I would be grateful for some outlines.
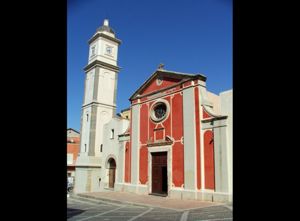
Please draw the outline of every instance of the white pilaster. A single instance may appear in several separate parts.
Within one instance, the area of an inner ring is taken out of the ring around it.
[[[132,141],[131,146],[132,150],[131,148],[131,183],[137,185],[138,185],[139,181],[139,162],[140,136],[139,129],[140,131],[140,104],[139,104],[132,106],[132,127],[131,132],[132,132],[131,137],[131,141]]]
[[[183,91],[183,116],[184,138],[184,186],[185,190],[190,190],[195,191],[196,189],[196,152],[196,138],[195,115],[195,104],[194,87],[189,87]]]

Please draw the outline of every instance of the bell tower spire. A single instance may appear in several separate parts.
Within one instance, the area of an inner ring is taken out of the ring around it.
[[[118,48],[121,43],[121,41],[115,37],[115,31],[110,27],[108,19],[104,19],[102,26],[97,29],[95,33],[89,41],[89,50],[88,63],[84,70],[86,75],[85,80],[85,87],[84,98],[82,107],[81,126],[81,134],[80,155],[77,160],[76,167],[76,183],[74,191],[78,193],[85,192],[98,191],[99,186],[97,177],[99,177],[101,165],[102,157],[101,147],[103,143],[103,130],[104,124],[108,123],[113,117],[116,111],[116,100],[118,73],[120,69],[117,64],[118,52]]]

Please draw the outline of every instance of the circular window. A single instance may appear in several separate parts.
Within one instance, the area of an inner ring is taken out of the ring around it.
[[[157,122],[162,120],[165,119],[168,114],[168,109],[169,109],[166,103],[164,102],[158,102],[154,104],[151,111],[151,116],[152,120],[156,121]]]

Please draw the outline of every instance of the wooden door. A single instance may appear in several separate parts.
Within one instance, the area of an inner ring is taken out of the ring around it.
[[[115,178],[115,168],[110,168],[109,171],[109,188],[114,188]]]
[[[152,153],[152,193],[165,194],[167,193],[167,152],[159,152],[155,153]]]

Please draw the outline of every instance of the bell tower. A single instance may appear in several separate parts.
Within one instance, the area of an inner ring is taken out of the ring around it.
[[[88,64],[84,69],[86,76],[85,81],[84,98],[82,107],[81,124],[81,136],[80,153],[76,165],[76,169],[75,192],[79,193],[84,192],[99,191],[99,182],[102,159],[101,160],[102,153],[101,153],[103,141],[103,126],[111,120],[115,114],[116,110],[116,97],[118,73],[120,69],[117,65],[118,48],[121,43],[120,40],[116,38],[114,30],[109,25],[108,19],[105,19],[102,26],[97,29],[96,32],[88,42],[89,44],[89,51]]]

